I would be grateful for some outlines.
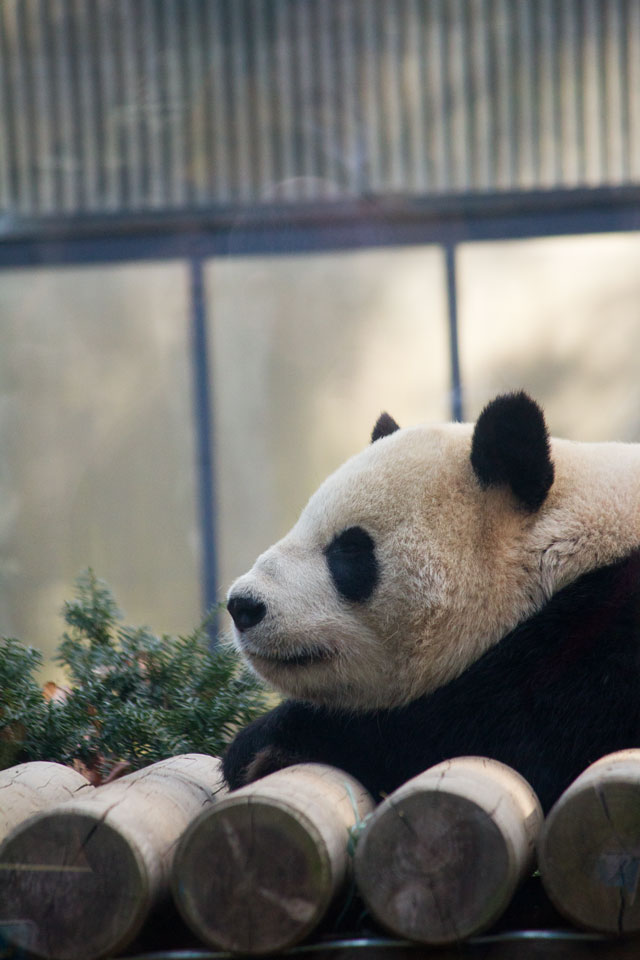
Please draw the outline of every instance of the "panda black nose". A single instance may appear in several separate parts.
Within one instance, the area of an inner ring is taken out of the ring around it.
[[[242,632],[258,624],[264,617],[266,613],[266,605],[262,602],[255,599],[249,596],[236,595],[229,599],[227,605],[227,609],[233,620],[238,630]]]

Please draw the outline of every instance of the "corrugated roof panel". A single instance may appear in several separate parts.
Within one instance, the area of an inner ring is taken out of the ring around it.
[[[416,195],[637,184],[640,180],[640,0],[4,0],[0,6],[0,205],[11,215],[119,212],[334,199],[396,193]]]

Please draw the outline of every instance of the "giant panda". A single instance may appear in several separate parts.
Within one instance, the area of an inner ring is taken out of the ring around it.
[[[446,758],[472,754],[490,756],[513,767],[532,783],[546,809],[588,764],[610,751],[640,744],[640,444],[575,442],[549,438],[542,410],[523,392],[499,396],[485,407],[476,423],[400,428],[388,414],[381,415],[367,448],[350,459],[320,486],[287,536],[262,554],[249,572],[235,581],[227,597],[236,643],[254,670],[288,699],[238,734],[224,757],[224,774],[232,789],[296,761],[322,761],[348,770],[379,799],[416,774]]]

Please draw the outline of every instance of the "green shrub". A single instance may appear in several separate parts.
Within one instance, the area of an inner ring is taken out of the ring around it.
[[[187,637],[155,636],[149,629],[121,626],[122,616],[108,587],[89,570],[77,580],[75,599],[64,606],[65,631],[58,648],[57,660],[63,665],[69,684],[63,688],[47,684],[43,693],[33,675],[43,662],[40,653],[11,639],[0,640],[0,767],[25,760],[44,759],[72,763],[100,783],[118,763],[125,763],[134,769],[176,753],[197,752],[219,755],[236,731],[267,708],[267,695],[257,679],[241,665],[235,652],[223,643],[210,653],[206,623]]]
[[[14,763],[19,754],[29,755],[37,751],[42,731],[46,723],[47,707],[42,691],[32,675],[42,664],[42,656],[37,650],[23,645],[15,639],[1,639],[0,644],[0,769]]]

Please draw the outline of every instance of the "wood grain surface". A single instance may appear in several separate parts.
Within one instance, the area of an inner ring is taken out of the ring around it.
[[[234,792],[192,824],[182,840],[174,862],[173,888],[176,901],[187,924],[205,943],[218,948],[251,954],[274,953],[298,943],[316,927],[334,898],[342,891],[350,868],[349,830],[372,810],[373,801],[357,781],[341,771],[318,764],[306,764],[287,768]]]
[[[534,791],[516,772],[495,761],[474,757],[449,760],[417,776],[392,794],[373,814],[358,844],[356,854],[356,878],[361,895],[374,917],[390,932],[404,938],[431,944],[445,944],[460,941],[491,926],[507,907],[520,881],[532,870],[536,838],[542,823],[542,812]]]
[[[640,749],[629,749],[606,756],[589,767],[561,796],[550,812],[540,839],[538,854],[543,883],[550,898],[562,914],[582,928],[616,934],[628,934],[640,931]]]
[[[0,843],[19,824],[38,812],[68,799],[88,796],[94,789],[86,778],[72,768],[61,764],[44,761],[35,761],[14,766],[0,772]]]
[[[223,792],[219,759],[194,754],[175,757],[148,767],[94,790],[88,798],[72,799],[36,815],[14,831],[0,847],[0,923],[7,939],[16,947],[50,960],[89,960],[122,950],[137,934],[151,909],[169,896],[169,875],[176,844],[187,825]]]

